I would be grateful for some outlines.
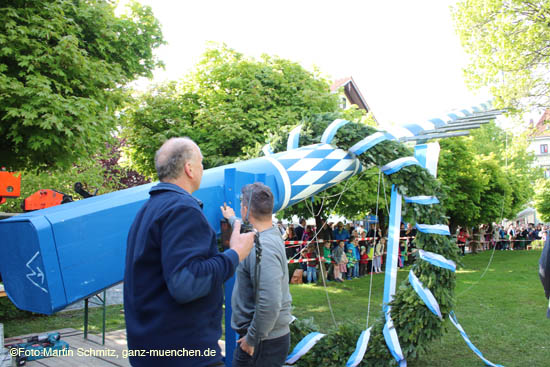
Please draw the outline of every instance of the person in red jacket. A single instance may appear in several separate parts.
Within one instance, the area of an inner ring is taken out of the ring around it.
[[[460,249],[461,249],[462,255],[463,257],[465,254],[465,247],[468,237],[469,239],[469,235],[467,232],[465,228],[460,228],[459,232],[457,236],[457,244]]]
[[[317,263],[317,255],[315,249],[315,245],[311,244],[309,244],[305,254],[306,259],[308,260],[307,263],[307,283],[316,283],[317,281],[317,275],[316,271]]]
[[[360,276],[364,276],[366,274],[367,268],[366,269],[368,262],[369,258],[365,246],[361,246],[360,259],[360,265],[359,274]]]

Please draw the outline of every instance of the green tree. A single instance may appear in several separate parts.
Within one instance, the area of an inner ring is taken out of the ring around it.
[[[453,12],[455,25],[465,51],[471,55],[471,63],[465,71],[468,80],[471,86],[478,88],[488,86],[495,97],[497,106],[522,110],[525,106],[550,107],[550,78],[548,78],[548,69],[550,62],[550,53],[548,49],[548,39],[550,39],[550,0],[464,0],[455,5]]]
[[[528,147],[530,143],[529,131],[527,130],[518,134],[512,134],[499,127],[494,123],[490,123],[477,130],[472,131],[470,139],[472,144],[471,148],[481,160],[493,159],[500,167],[502,174],[493,169],[492,183],[499,181],[502,175],[507,182],[507,186],[512,190],[507,190],[506,198],[502,215],[506,218],[514,218],[518,212],[524,209],[525,205],[532,200],[534,193],[533,187],[537,179],[542,178],[542,170],[533,166],[535,157],[532,153],[528,152]]]
[[[511,170],[524,176],[534,182],[541,174],[540,170],[531,168],[534,161],[534,155],[528,152],[528,147],[530,143],[530,131],[526,130],[521,133],[511,133],[499,127],[494,123],[489,123],[480,128],[471,131],[472,149],[476,154],[486,156],[493,155],[500,165],[507,170]]]
[[[487,223],[498,222],[504,218],[510,216],[513,212],[514,205],[519,201],[513,193],[516,188],[510,184],[513,180],[512,177],[508,177],[506,173],[492,155],[488,156],[481,156],[478,165],[481,173],[485,178],[487,183],[485,184],[481,193],[479,203],[480,211],[478,220],[476,224],[481,223]]]
[[[121,161],[122,148],[125,144],[124,140],[116,139],[116,145],[107,144],[107,152],[100,154],[94,155],[93,158],[73,165],[66,169],[47,169],[43,170],[31,169],[20,171],[22,177],[20,198],[8,198],[6,203],[0,206],[0,211],[17,213],[22,212],[22,204],[27,197],[41,189],[52,189],[70,196],[76,201],[83,198],[73,190],[76,182],[80,182],[88,192],[99,195],[144,184],[150,182],[136,172],[127,168]]]
[[[536,193],[534,203],[535,201],[535,207],[537,211],[540,215],[543,222],[550,222],[550,180],[546,179],[538,179],[536,186]]]
[[[450,226],[455,229],[457,225],[466,226],[472,226],[476,224],[480,216],[481,209],[479,204],[482,192],[487,183],[487,178],[481,173],[476,164],[476,158],[466,138],[448,138],[440,141],[441,148],[438,167],[438,180],[441,182],[444,194],[443,199],[446,205],[447,214],[450,218]]]
[[[532,167],[534,156],[527,152],[528,141],[526,135],[511,135],[492,123],[473,131],[469,137],[453,138],[445,139],[440,142],[441,150],[438,173],[439,179],[443,187],[450,221],[453,228],[458,225],[467,226],[473,226],[483,223],[489,223],[506,218],[513,218],[533,197],[533,184],[540,175],[540,170]]]
[[[113,2],[105,0],[52,0],[32,1],[14,0],[3,3],[0,9],[0,146],[1,164],[13,170],[59,166],[65,168],[81,158],[87,158],[105,147],[105,141],[110,138],[117,124],[116,112],[124,98],[124,85],[140,76],[151,76],[151,71],[161,64],[153,54],[153,49],[163,43],[160,27],[150,8],[131,2],[129,14],[119,17],[115,16]]]
[[[127,152],[132,166],[140,172],[154,177],[154,152],[167,138],[175,136],[188,136],[199,143],[204,156],[205,168],[226,164],[255,154],[260,146],[267,142],[269,136],[281,131],[288,131],[305,117],[317,113],[338,110],[338,96],[329,91],[329,83],[318,74],[307,71],[295,62],[265,55],[259,60],[247,57],[226,46],[222,45],[207,50],[193,72],[180,82],[171,82],[154,87],[140,96],[123,113],[124,126],[123,133],[130,147]]]

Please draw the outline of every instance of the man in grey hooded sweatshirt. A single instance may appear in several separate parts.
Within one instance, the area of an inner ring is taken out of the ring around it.
[[[239,264],[236,271],[236,281],[232,296],[232,327],[240,336],[237,342],[239,346],[234,351],[233,367],[253,366],[278,367],[283,365],[288,354],[290,344],[291,300],[287,262],[283,240],[279,231],[272,223],[273,196],[269,188],[261,182],[243,186],[240,209],[243,220],[248,220],[259,234],[261,259],[256,268],[256,247],[252,249],[248,257]],[[223,215],[232,225],[236,215],[231,207],[221,207]]]

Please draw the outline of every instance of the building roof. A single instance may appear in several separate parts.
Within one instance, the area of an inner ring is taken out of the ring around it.
[[[537,123],[534,128],[535,130],[533,133],[533,137],[550,137],[550,109],[546,109]]]
[[[342,86],[344,89],[344,93],[351,104],[356,104],[359,108],[363,109],[368,112],[370,112],[370,108],[367,103],[365,99],[361,93],[357,85],[354,81],[352,77],[348,77],[336,80],[331,86],[330,89],[333,92],[337,92]]]

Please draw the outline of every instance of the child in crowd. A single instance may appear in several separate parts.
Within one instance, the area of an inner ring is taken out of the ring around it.
[[[465,254],[465,247],[467,240],[469,237],[469,235],[465,228],[460,228],[457,237],[457,244],[461,251],[462,256],[466,255]]]
[[[313,239],[312,230],[312,229],[311,225],[309,225],[305,227],[300,240],[302,241],[299,248],[301,252],[307,254],[308,250],[307,245],[309,241]],[[301,267],[304,271],[305,274],[307,274],[308,268],[307,264],[302,262]]]
[[[353,247],[354,246],[350,245],[347,250],[347,276],[347,280],[351,280],[353,275],[353,271],[355,266],[356,261],[354,253]]]
[[[380,273],[382,272],[381,267],[382,256],[383,254],[386,242],[386,238],[382,237],[375,246],[374,253],[374,265],[373,265],[375,274],[376,273]]]
[[[312,225],[307,225],[306,229],[303,236],[303,241],[308,241],[313,240],[315,236],[315,232]]]
[[[368,258],[367,272],[370,273],[373,271],[374,267],[374,245],[375,247],[374,242],[372,242],[369,245],[367,250]]]
[[[351,242],[353,246],[353,252],[355,261],[354,264],[353,271],[351,276],[354,278],[359,278],[360,256],[359,240],[358,237],[357,237],[352,236],[351,238]]]
[[[345,253],[345,241],[340,241],[336,247],[333,252],[333,258],[335,262],[334,269],[334,275],[335,281],[342,282],[343,280],[343,274],[345,277],[346,269],[347,257]]]
[[[323,276],[329,280],[333,280],[334,278],[332,274],[331,276],[332,270],[332,260],[331,247],[330,242],[326,241],[324,243],[323,250],[323,254],[324,260],[322,264],[323,267],[321,271],[324,271]]]
[[[361,246],[360,257],[360,276],[364,276],[366,274],[368,261],[368,255],[365,246]]]
[[[316,283],[317,281],[316,267],[317,265],[317,255],[315,250],[315,246],[313,244],[309,244],[307,248],[305,256],[308,260],[307,265],[307,283]]]

